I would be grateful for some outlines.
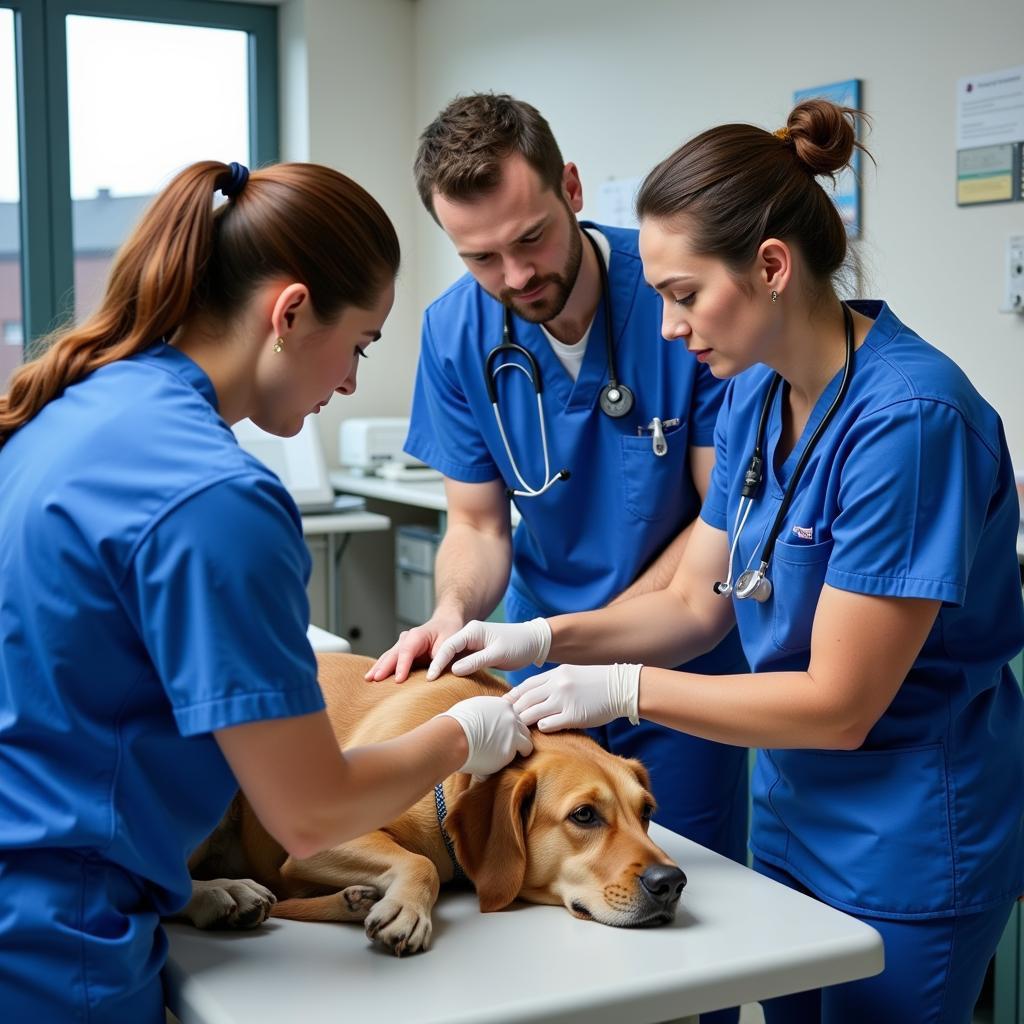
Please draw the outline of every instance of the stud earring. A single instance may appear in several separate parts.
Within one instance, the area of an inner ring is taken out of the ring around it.
[[[280,353],[283,349],[284,345],[284,339],[278,336],[272,350],[276,353]]]
[[[777,303],[778,297],[778,292],[773,289],[770,294],[772,304]]]

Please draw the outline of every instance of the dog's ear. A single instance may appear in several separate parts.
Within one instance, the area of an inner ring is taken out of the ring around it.
[[[657,808],[657,803],[651,788],[650,777],[646,767],[638,760],[630,758],[631,759],[624,759],[627,767],[632,771],[640,785],[644,791],[649,804],[647,821],[649,821],[650,814]]]
[[[636,776],[640,784],[646,791],[650,792],[651,786],[649,773],[643,763],[633,758],[625,759],[627,765],[633,772]]]
[[[498,772],[463,792],[454,803],[444,825],[452,838],[459,863],[476,888],[481,911],[486,912],[503,909],[515,899],[522,887],[526,868],[526,822],[536,789],[537,779],[533,770],[519,768]]]

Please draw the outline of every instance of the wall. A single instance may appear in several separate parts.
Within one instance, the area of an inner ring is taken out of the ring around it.
[[[1024,470],[1024,317],[1000,314],[1006,236],[1024,233],[1024,202],[960,210],[954,205],[956,78],[1024,63],[1024,4],[1017,0],[983,0],[971,5],[940,0],[861,0],[855,5],[824,4],[817,0],[704,4],[665,0],[626,4],[618,0],[423,0],[415,5],[415,125],[418,132],[455,94],[478,90],[508,91],[537,105],[550,121],[567,159],[577,162],[591,200],[603,179],[641,174],[691,134],[722,121],[749,121],[772,129],[785,123],[793,90],[856,77],[863,80],[863,102],[875,121],[868,143],[879,165],[864,170],[863,215],[867,240],[860,246],[866,269],[864,295],[886,297],[900,317],[959,362],[1002,416],[1020,469]],[[416,208],[416,306],[424,306],[462,270],[441,231]],[[411,377],[396,374],[391,382],[396,393],[411,391]]]
[[[398,284],[395,307],[385,326],[383,339],[371,348],[371,359],[361,369],[357,393],[345,399],[337,398],[320,414],[320,426],[329,463],[336,464],[337,428],[342,416],[403,415],[408,409],[418,342],[419,307],[415,287],[415,192],[410,174],[415,142],[414,107],[414,6],[411,0],[288,0],[280,7],[281,159],[314,161],[332,166],[354,178],[374,195],[394,221],[403,247],[403,267]]]

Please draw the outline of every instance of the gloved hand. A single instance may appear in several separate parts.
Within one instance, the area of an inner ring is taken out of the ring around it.
[[[481,668],[488,667],[515,669],[533,663],[541,666],[546,661],[551,642],[551,629],[546,619],[536,618],[524,623],[509,624],[472,620],[440,645],[427,671],[426,679],[436,679],[457,653],[468,649],[476,652],[457,661],[450,670],[457,675],[468,675]]]
[[[510,701],[500,696],[481,696],[465,699],[437,717],[449,717],[455,719],[463,729],[469,746],[469,756],[459,771],[479,776],[490,775],[508,764],[517,754],[525,756],[532,752],[533,746],[527,727],[521,722]]]
[[[639,680],[642,664],[615,664],[602,666],[584,666],[562,665],[528,679],[509,692],[503,699],[510,700],[525,725],[538,724],[540,731],[547,732],[570,728],[585,728],[603,725],[624,716],[634,725],[638,723]]]

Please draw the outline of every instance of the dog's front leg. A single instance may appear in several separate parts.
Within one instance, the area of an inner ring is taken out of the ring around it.
[[[380,896],[365,913],[365,929],[369,938],[384,945],[398,956],[428,949],[432,931],[431,912],[437,898],[440,883],[437,870],[432,861],[401,846],[388,834],[377,831],[302,861],[287,860],[280,870],[290,889],[301,891],[304,884],[337,888],[336,896],[308,899],[284,899],[272,909],[273,916],[310,920],[309,903],[317,903],[317,920],[353,920],[349,904],[359,889],[368,888]],[[330,900],[335,908],[331,914]]]

